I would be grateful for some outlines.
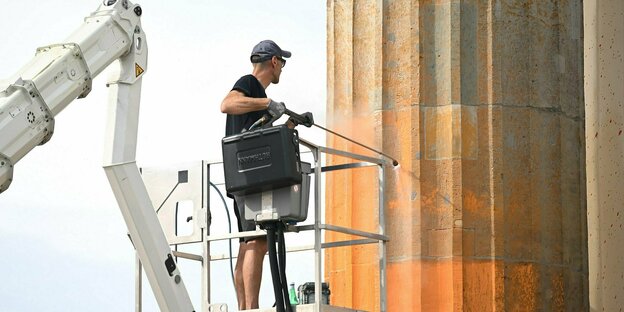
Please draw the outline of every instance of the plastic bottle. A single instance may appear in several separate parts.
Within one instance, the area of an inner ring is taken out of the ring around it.
[[[297,305],[298,303],[297,295],[294,282],[291,282],[289,288],[289,296],[290,304],[293,305]]]

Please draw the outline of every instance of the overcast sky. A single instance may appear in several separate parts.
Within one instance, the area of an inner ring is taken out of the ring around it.
[[[101,166],[108,91],[105,85],[109,73],[108,69],[93,81],[93,90],[87,98],[75,101],[56,117],[55,132],[50,142],[33,150],[15,166],[14,180],[10,188],[0,195],[0,275],[0,311],[134,311],[134,251],[126,235],[127,230]],[[224,132],[225,117],[219,111],[219,103],[239,77],[250,72],[249,54],[254,44],[264,39],[271,39],[294,54],[284,69],[280,83],[267,88],[268,96],[285,103],[289,109],[300,112],[312,111],[318,124],[325,124],[326,82],[326,44],[325,1],[256,1],[248,0],[226,1],[165,1],[145,0],[140,2],[144,12],[142,20],[149,48],[149,65],[143,84],[137,156],[138,166],[166,165],[198,160],[221,161],[220,140]],[[100,1],[78,0],[46,1],[22,0],[2,2],[0,65],[0,80],[11,76],[33,57],[37,47],[63,42],[98,5]],[[221,261],[213,267],[213,302],[228,302],[231,311],[235,309],[235,297],[225,262]],[[179,264],[195,305],[199,309],[198,264]],[[289,258],[289,279],[299,284],[313,279],[312,275],[301,276],[301,272],[313,272],[312,266],[297,271],[296,266],[308,264]],[[266,265],[260,305],[269,307],[274,299]],[[226,229],[223,207],[213,207],[213,233]],[[301,128],[300,135],[322,144],[324,134]],[[158,311],[146,282],[146,311]],[[311,259],[311,253],[303,253],[292,257]],[[222,244],[214,247],[222,254],[225,250]]]

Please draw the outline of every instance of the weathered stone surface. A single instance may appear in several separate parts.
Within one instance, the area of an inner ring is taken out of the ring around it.
[[[584,25],[585,43],[585,79],[587,164],[587,210],[589,261],[589,287],[590,307],[591,311],[621,311],[624,305],[624,192],[621,184],[624,173],[624,40],[622,34],[624,27],[624,2],[615,0],[605,1],[585,1],[583,4],[587,13]],[[582,266],[578,259],[568,253],[565,260],[577,266]]]
[[[357,1],[328,0],[328,118],[331,127],[397,158],[401,166],[385,170],[386,232],[392,240],[387,244],[388,276],[387,311],[507,311],[524,310],[552,311],[587,310],[587,260],[585,216],[583,123],[582,68],[577,65],[583,49],[580,32],[582,17],[581,0],[557,1],[483,0]],[[376,270],[377,247],[365,246],[327,251],[325,276],[332,286],[332,304],[374,311],[381,309],[375,292],[380,280]],[[327,223],[367,229],[376,229],[376,170],[360,169],[351,172],[327,174]],[[364,151],[330,135],[327,140],[332,147],[360,152]],[[329,157],[329,163],[342,163],[341,157]],[[338,240],[342,236],[329,233],[326,240]]]

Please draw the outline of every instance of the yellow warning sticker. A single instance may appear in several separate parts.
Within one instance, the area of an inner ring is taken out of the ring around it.
[[[144,69],[137,63],[135,63],[135,72],[136,76],[134,77],[139,77],[144,71]]]

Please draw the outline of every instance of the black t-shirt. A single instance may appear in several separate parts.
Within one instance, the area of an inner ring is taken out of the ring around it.
[[[241,133],[242,129],[247,129],[255,122],[266,114],[268,114],[268,110],[260,110],[238,115],[227,114],[226,125],[226,131],[225,135],[227,136]],[[232,89],[242,92],[245,96],[255,98],[267,98],[264,88],[254,75],[249,74],[242,77],[236,82]]]

